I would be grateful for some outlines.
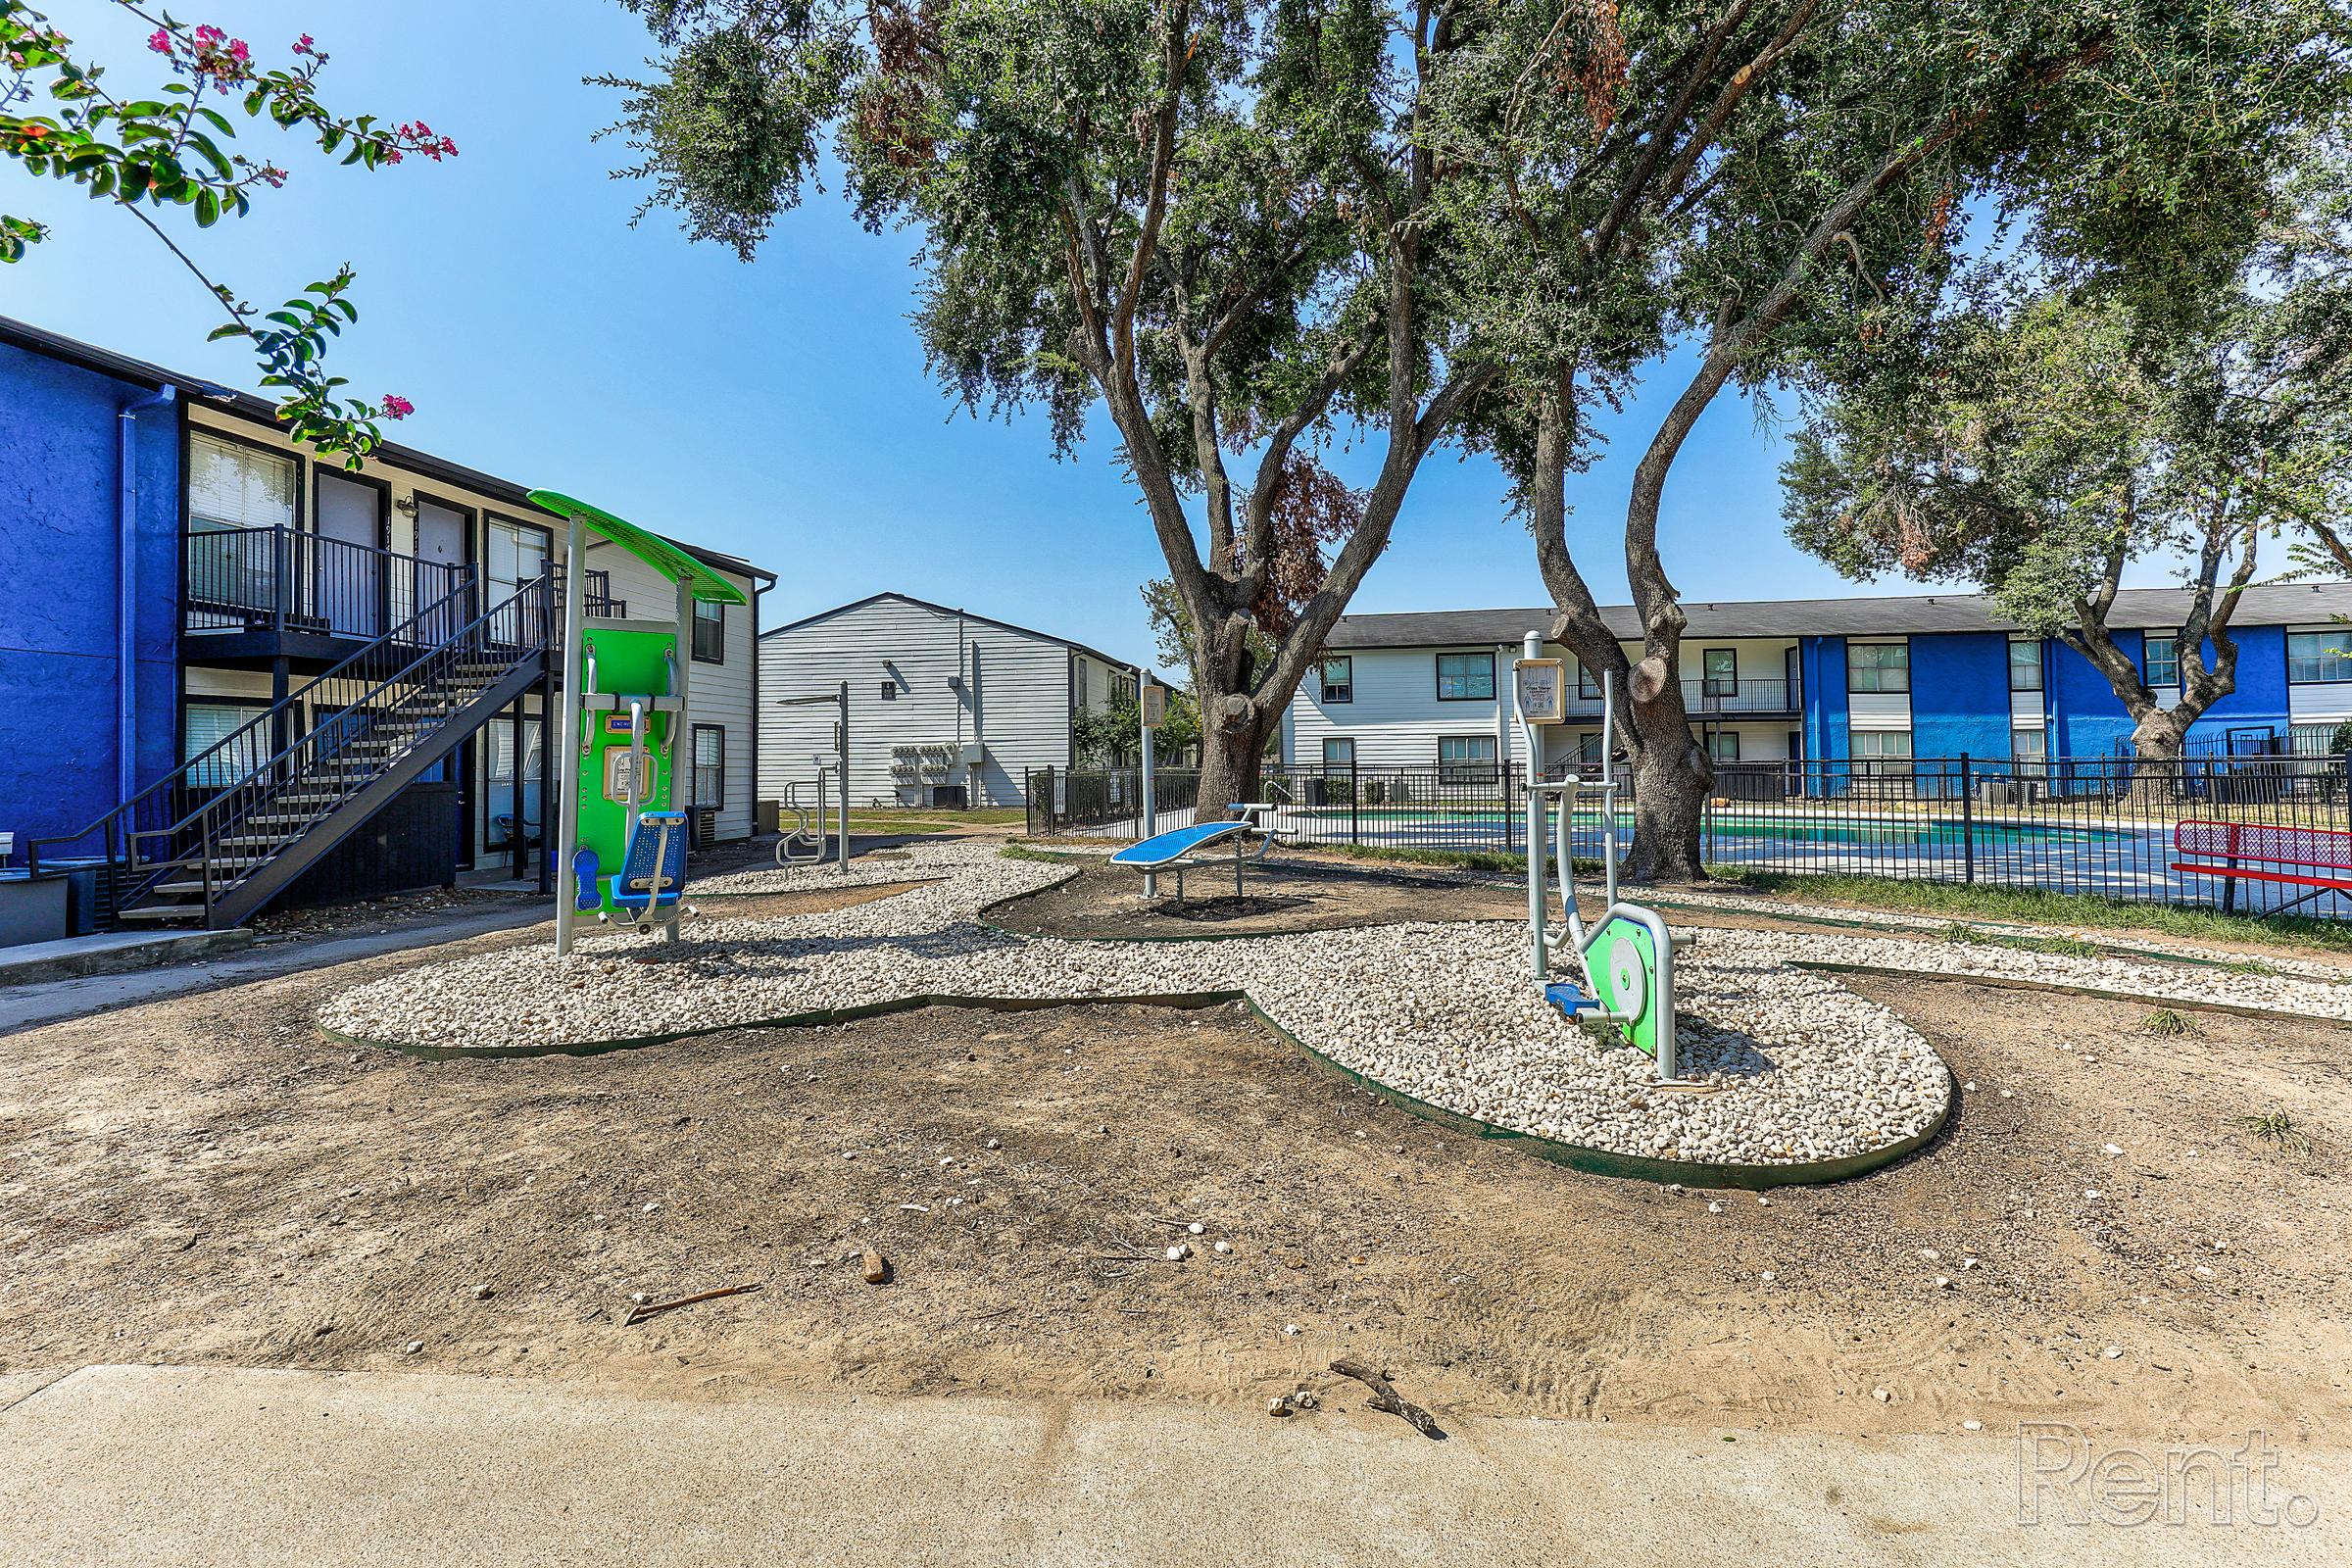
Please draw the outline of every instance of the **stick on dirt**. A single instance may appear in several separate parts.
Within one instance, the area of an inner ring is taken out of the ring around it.
[[[633,1305],[622,1320],[622,1326],[630,1326],[660,1313],[703,1301],[756,1291],[761,1288],[760,1281],[715,1289],[664,1301]]]
[[[1364,1363],[1351,1358],[1344,1357],[1330,1363],[1330,1371],[1364,1383],[1372,1392],[1367,1403],[1370,1408],[1397,1415],[1432,1440],[1444,1440],[1446,1435],[1429,1412],[1398,1396],[1386,1375]]]

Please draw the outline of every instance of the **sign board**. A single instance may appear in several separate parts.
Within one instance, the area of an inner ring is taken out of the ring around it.
[[[1517,709],[1524,721],[1537,724],[1557,724],[1565,720],[1565,703],[1564,661],[1556,659],[1519,659],[1512,663]]]
[[[1155,729],[1163,725],[1165,718],[1167,688],[1153,682],[1144,684],[1140,689],[1141,726],[1147,729]]]

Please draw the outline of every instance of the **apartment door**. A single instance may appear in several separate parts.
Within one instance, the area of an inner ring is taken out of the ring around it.
[[[460,583],[466,559],[467,514],[460,509],[418,498],[416,515],[416,606],[420,612],[445,599]],[[444,604],[422,630],[428,640],[438,641],[455,633],[469,617],[463,599]]]
[[[384,585],[381,568],[382,491],[369,483],[323,472],[316,476],[316,520],[318,539],[311,575],[316,613],[337,634],[373,638],[383,629]]]

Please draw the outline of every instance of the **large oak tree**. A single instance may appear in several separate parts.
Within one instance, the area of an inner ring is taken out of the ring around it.
[[[2316,0],[2254,8],[2125,0],[2048,8],[1986,0],[1706,0],[1612,5],[1564,0],[1535,7],[1489,0],[1478,43],[1445,62],[1430,120],[1442,166],[1482,172],[1440,187],[1462,260],[1449,273],[1448,315],[1477,330],[1498,368],[1479,424],[1516,477],[1562,640],[1588,664],[1617,671],[1637,799],[1632,876],[1695,877],[1711,764],[1690,731],[1679,674],[1684,615],[1658,532],[1663,488],[1690,430],[1725,387],[1766,388],[1794,369],[1829,378],[1849,373],[1936,304],[1970,217],[2030,230],[2050,251],[2126,256],[2144,273],[2196,270],[2242,247],[2275,162],[2298,119],[2336,91],[2341,7]],[[1639,657],[1629,660],[1600,618],[1569,524],[1565,478],[1595,458],[1589,411],[1670,363],[1681,385],[1641,447],[1618,538],[1641,628]]]
[[[1360,0],[642,0],[664,51],[654,78],[629,82],[624,124],[659,202],[681,210],[691,231],[752,253],[817,173],[828,132],[866,222],[911,224],[923,241],[916,321],[935,372],[972,409],[1045,406],[1064,447],[1079,441],[1090,411],[1107,411],[1183,612],[1202,726],[1202,801],[1252,799],[1265,744],[1347,602],[1386,545],[1414,473],[1494,374],[1477,340],[1436,306],[1452,248],[1436,193],[1447,182],[1422,123],[1433,73],[1464,40],[1455,8]],[[1369,486],[1349,495],[1311,568],[1284,543],[1298,506],[1333,496],[1317,455],[1337,437],[1361,442],[1379,462]]]

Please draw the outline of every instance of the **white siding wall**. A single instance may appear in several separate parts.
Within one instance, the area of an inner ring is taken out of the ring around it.
[[[724,662],[691,662],[687,676],[690,724],[719,725],[725,733],[725,773],[722,803],[713,826],[719,841],[748,837],[753,829],[754,787],[753,759],[758,719],[752,698],[758,652],[753,605],[725,607]],[[589,570],[610,570],[612,595],[625,603],[629,619],[668,622],[676,617],[676,587],[642,562],[616,547],[592,543],[586,554]],[[755,585],[747,579],[723,573],[750,601]],[[680,654],[691,653],[691,625],[678,628]],[[682,785],[690,780],[689,757],[679,758],[677,775]],[[559,530],[556,547],[560,560],[564,536]],[[689,736],[680,738],[682,747],[692,744]]]
[[[1027,769],[1069,764],[1072,650],[1052,639],[1000,627],[890,596],[760,639],[762,685],[760,797],[782,799],[787,783],[813,781],[810,753],[830,748],[835,710],[829,706],[778,709],[779,697],[831,693],[845,678],[851,687],[851,803],[927,805],[931,784],[978,784],[969,798],[973,806],[1021,806]],[[945,770],[893,773],[894,747],[953,748],[978,739],[987,757],[977,776],[952,760]],[[1107,689],[1111,666],[1094,661],[1089,691],[1099,705]],[[898,691],[891,701],[879,695],[886,678]],[[960,672],[965,684],[960,692],[950,683]]]
[[[1352,702],[1327,705],[1323,702],[1319,670],[1310,670],[1291,708],[1286,736],[1290,761],[1311,765],[1321,760],[1324,738],[1353,737],[1358,767],[1435,766],[1439,760],[1439,739],[1449,736],[1503,736],[1499,756],[1524,759],[1509,709],[1510,664],[1518,649],[1464,646],[1460,648],[1358,651],[1348,655],[1352,662]],[[1436,663],[1440,653],[1486,653],[1495,659],[1495,701],[1438,700]]]

